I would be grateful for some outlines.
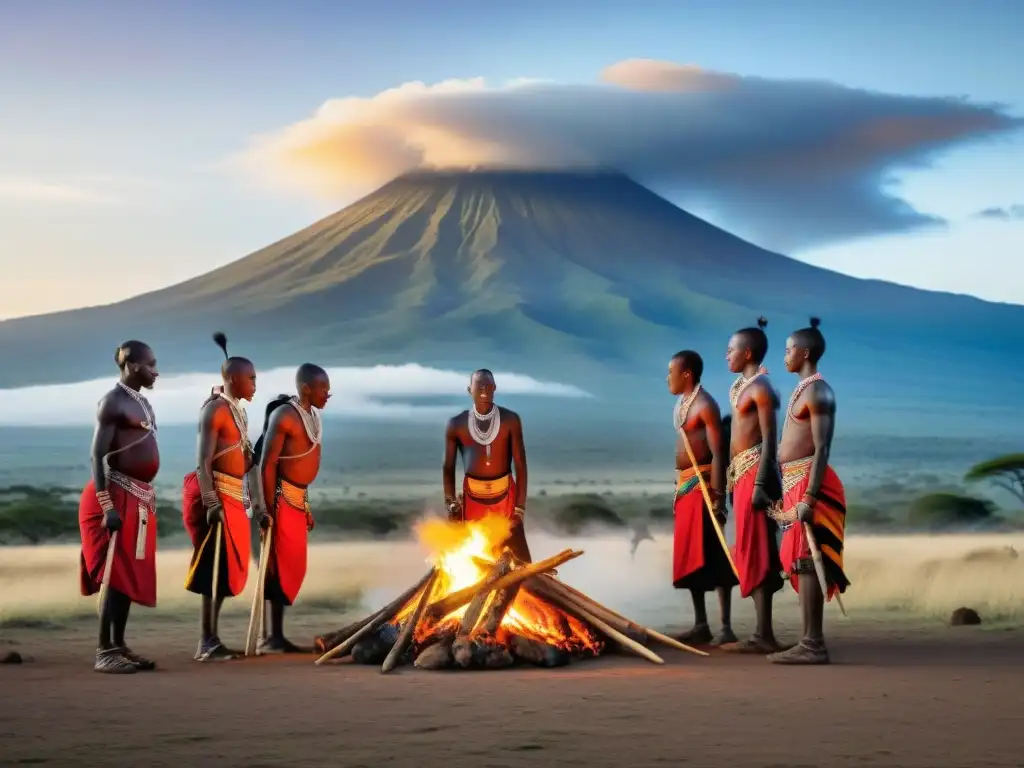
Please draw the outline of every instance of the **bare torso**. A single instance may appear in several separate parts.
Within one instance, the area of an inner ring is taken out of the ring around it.
[[[823,380],[817,380],[808,386],[791,404],[785,420],[779,447],[779,462],[786,463],[812,456],[816,450],[812,431],[811,408],[814,401],[828,402],[834,399],[834,394],[830,386]]]
[[[145,483],[149,483],[157,476],[160,466],[160,456],[155,432],[141,427],[150,418],[141,405],[120,387],[116,387],[105,396],[101,412],[100,430],[104,427],[104,420],[112,429],[112,440],[108,452],[110,453],[132,446],[108,457],[110,469]]]
[[[512,434],[514,426],[520,421],[518,415],[507,409],[494,405],[499,409],[500,427],[497,435],[490,445],[490,455],[488,456],[487,448],[475,442],[468,431],[469,410],[463,411],[452,420],[458,452],[462,458],[465,473],[471,477],[479,479],[493,479],[502,477],[512,472],[513,456]]]
[[[732,418],[730,455],[734,456],[763,442],[762,426],[759,412],[762,407],[770,410],[771,419],[775,420],[779,402],[767,376],[758,375],[740,393],[738,398],[732,406],[733,420]]]
[[[243,476],[251,466],[251,452],[245,452],[240,444],[242,435],[233,415],[230,404],[218,397],[204,407],[214,409],[213,420],[213,428],[216,433],[214,455],[212,466],[213,471],[237,477]]]
[[[284,431],[284,442],[277,464],[277,470],[280,477],[293,484],[305,487],[313,483],[319,473],[321,458],[321,445],[310,440],[300,417],[293,406],[285,405],[278,410],[282,412],[279,427]]]
[[[712,461],[713,455],[706,424],[707,411],[713,407],[713,400],[706,392],[701,391],[690,406],[686,414],[683,429],[698,465],[706,465]],[[693,464],[690,459],[682,436],[677,433],[676,450],[676,469],[683,470],[690,468]]]

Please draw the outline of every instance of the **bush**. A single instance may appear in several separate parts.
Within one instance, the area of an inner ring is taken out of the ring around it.
[[[995,521],[995,506],[989,501],[955,493],[945,492],[925,495],[914,501],[909,510],[908,519],[911,525],[925,527],[929,529],[967,527]]]
[[[602,525],[620,528],[625,526],[624,521],[608,504],[601,496],[590,494],[581,496],[570,497],[554,508],[551,517],[555,525],[567,534],[578,534],[589,525]]]

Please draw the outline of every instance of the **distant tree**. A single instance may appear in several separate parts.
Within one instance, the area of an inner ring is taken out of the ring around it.
[[[1024,453],[1017,453],[995,458],[975,465],[966,474],[964,479],[968,482],[986,481],[1009,492],[1024,504]]]
[[[909,510],[908,520],[912,525],[933,528],[967,526],[994,520],[995,507],[990,501],[954,493],[941,492],[924,495],[915,500]]]

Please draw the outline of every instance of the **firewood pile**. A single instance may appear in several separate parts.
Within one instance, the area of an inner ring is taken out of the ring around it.
[[[568,549],[535,564],[518,562],[506,547],[493,558],[467,556],[472,565],[472,583],[458,589],[451,558],[440,560],[421,580],[378,611],[342,629],[316,638],[317,665],[350,657],[356,663],[380,666],[385,673],[403,664],[425,669],[501,669],[518,663],[546,667],[564,666],[574,659],[593,658],[612,649],[633,654],[660,665],[665,661],[649,647],[653,642],[704,656],[708,654],[633,622],[560,581],[554,570],[584,552]],[[465,563],[460,574],[465,582]]]

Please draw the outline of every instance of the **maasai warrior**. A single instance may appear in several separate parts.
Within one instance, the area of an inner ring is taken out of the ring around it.
[[[238,654],[226,648],[219,639],[218,621],[224,597],[240,595],[246,585],[250,556],[249,506],[245,477],[252,464],[252,447],[249,439],[247,417],[242,402],[251,400],[256,390],[256,371],[250,360],[240,357],[228,357],[226,336],[218,332],[213,339],[222,349],[225,359],[221,367],[223,387],[216,387],[200,409],[197,469],[185,476],[183,486],[183,520],[195,549],[185,583],[186,589],[202,596],[200,643],[194,658],[199,662],[236,659]],[[221,547],[217,585],[217,595],[213,595],[213,571],[218,533]]]
[[[447,424],[445,454],[442,477],[446,508],[450,519],[458,521],[474,521],[492,515],[508,518],[512,523],[511,535],[506,544],[518,560],[529,563],[531,558],[524,531],[524,526],[528,481],[527,459],[520,417],[515,412],[494,404],[495,382],[490,370],[480,369],[472,374],[468,390],[472,403],[471,408],[452,418]],[[464,470],[463,493],[457,496],[455,478],[457,454],[462,456]]]
[[[264,627],[264,636],[257,650],[258,654],[307,652],[285,638],[283,627],[285,608],[293,604],[300,590],[306,573],[308,533],[314,528],[314,520],[309,507],[308,488],[318,475],[321,457],[322,422],[318,411],[325,407],[330,397],[330,382],[326,370],[307,362],[298,368],[296,376],[297,396],[280,396],[268,405],[263,433],[254,449],[262,480],[262,494],[269,514],[261,518],[261,528],[273,527],[265,587],[265,598],[270,606],[270,628]]]
[[[777,541],[777,526],[767,513],[769,505],[781,497],[781,485],[776,454],[777,412],[780,403],[762,364],[768,348],[768,340],[764,330],[768,321],[761,317],[756,327],[743,328],[730,338],[726,359],[731,372],[740,374],[729,391],[732,410],[730,461],[727,477],[727,490],[732,496],[735,525],[734,559],[740,575],[739,585],[742,598],[753,595],[757,617],[756,632],[747,640],[723,647],[730,651],[767,654],[780,650],[772,626],[772,599],[783,583]]]
[[[83,490],[79,508],[79,521],[82,543],[80,563],[81,591],[86,596],[100,592],[102,583],[106,582],[105,599],[100,608],[100,627],[94,670],[106,673],[130,673],[155,669],[155,663],[136,654],[126,645],[125,632],[132,602],[151,607],[156,606],[156,539],[155,496],[151,482],[158,473],[160,460],[156,437],[157,428],[153,408],[139,390],[153,387],[158,375],[154,354],[147,344],[135,340],[125,342],[116,349],[114,357],[120,371],[119,383],[99,401],[97,423],[92,445],[92,479]],[[106,573],[108,549],[115,532],[117,536],[110,563],[110,573]]]
[[[694,627],[678,639],[683,643],[720,645],[738,641],[731,628],[731,589],[738,583],[711,519],[713,513],[723,530],[727,517],[725,499],[727,456],[728,447],[722,439],[722,423],[718,404],[700,385],[704,362],[697,352],[686,350],[676,353],[669,363],[667,382],[670,393],[679,397],[673,413],[673,425],[677,433],[676,464],[676,490],[674,500],[675,523],[673,557],[673,586],[691,591],[695,620]],[[721,613],[722,630],[718,637],[713,637],[707,615],[705,592],[717,591]],[[708,510],[697,473],[707,485],[714,509]],[[699,466],[694,466],[681,433],[683,433]]]
[[[768,656],[771,662],[787,664],[824,664],[830,662],[823,634],[824,596],[815,570],[805,526],[810,526],[814,543],[821,549],[829,600],[850,585],[842,567],[846,511],[843,485],[829,463],[836,408],[834,393],[818,372],[817,365],[825,350],[825,340],[818,328],[820,320],[812,317],[809,327],[794,332],[787,341],[785,360],[787,369],[801,378],[789,401],[779,452],[784,495],[781,503],[773,505],[772,512],[784,530],[781,548],[781,557],[791,584],[801,597],[804,636],[799,644],[788,650]]]

